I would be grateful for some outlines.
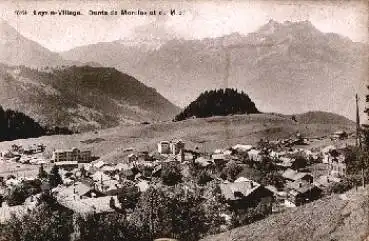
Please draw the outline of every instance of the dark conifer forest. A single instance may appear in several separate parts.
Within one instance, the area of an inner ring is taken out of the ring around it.
[[[21,139],[37,137],[44,135],[61,134],[73,134],[68,128],[62,127],[56,127],[50,128],[44,127],[39,124],[35,120],[21,112],[16,111],[8,109],[4,110],[0,105],[0,141],[8,141],[17,139]]]
[[[212,90],[201,93],[199,97],[188,106],[179,114],[175,117],[174,121],[179,121],[190,118],[194,117],[199,118],[203,118],[213,116],[224,116],[234,114],[242,114],[259,113],[259,111],[256,107],[254,102],[252,102],[248,95],[243,92],[239,93],[236,89],[226,88],[227,89]]]

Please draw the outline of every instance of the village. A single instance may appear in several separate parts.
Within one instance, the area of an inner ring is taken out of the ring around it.
[[[218,149],[211,153],[201,153],[197,147],[193,150],[187,149],[184,140],[165,140],[158,142],[154,152],[138,151],[128,148],[127,159],[115,164],[92,158],[91,151],[74,148],[67,150],[54,150],[50,159],[46,158],[42,155],[46,145],[37,144],[24,148],[19,145],[12,145],[11,149],[1,152],[1,161],[35,165],[39,168],[39,173],[33,177],[10,175],[1,177],[0,192],[0,222],[7,222],[13,215],[21,216],[36,207],[40,194],[46,192],[56,199],[59,204],[75,213],[82,215],[111,213],[123,208],[120,196],[124,195],[127,186],[135,187],[138,193],[144,193],[152,186],[196,185],[205,195],[209,182],[217,186],[226,207],[221,215],[224,219],[223,231],[231,226],[232,213],[239,214],[248,209],[257,207],[261,203],[266,207],[258,218],[311,202],[331,193],[346,178],[347,164],[343,150],[345,146],[329,145],[319,149],[315,148],[308,149],[303,147],[319,139],[304,138],[299,134],[288,139],[273,141],[260,140],[257,145],[237,144],[225,149]],[[332,140],[345,140],[349,135],[341,130],[328,137]],[[47,166],[50,170],[49,174],[45,171]]]

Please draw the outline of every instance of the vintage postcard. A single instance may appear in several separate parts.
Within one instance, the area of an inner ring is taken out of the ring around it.
[[[230,240],[249,241],[369,241],[369,123],[368,2],[364,0],[341,1],[265,0],[199,0],[195,1],[69,0],[6,0],[0,2],[0,241],[226,241]]]

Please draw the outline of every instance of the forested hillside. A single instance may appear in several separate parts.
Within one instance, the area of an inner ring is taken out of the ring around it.
[[[38,137],[45,134],[47,131],[31,118],[23,113],[7,109],[8,110],[4,110],[0,105],[0,141],[8,140],[12,140],[22,138]]]
[[[21,139],[39,137],[44,135],[63,134],[72,134],[72,131],[65,127],[53,126],[55,127],[48,127],[42,126],[32,118],[21,112],[16,111],[9,109],[4,110],[0,105],[0,141],[8,141],[10,140]]]
[[[44,126],[64,126],[77,131],[81,131],[116,126],[122,123],[139,123],[145,121],[168,120],[179,112],[179,108],[175,106],[153,89],[146,86],[133,77],[120,72],[112,68],[95,68],[87,66],[79,67],[74,66],[70,67],[50,68],[40,70],[28,68],[23,66],[9,66],[0,64],[0,102],[3,107],[22,112],[28,115]]]
[[[227,89],[222,89],[206,91],[202,93],[199,97],[188,106],[179,114],[175,118],[176,121],[179,121],[193,117],[200,118],[208,117],[213,116],[224,116],[234,114],[242,114],[259,113],[258,109],[256,108],[255,104],[249,97],[249,96],[242,91],[240,94],[236,89],[225,88]]]

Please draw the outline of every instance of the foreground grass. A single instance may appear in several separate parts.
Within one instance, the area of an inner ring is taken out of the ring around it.
[[[369,190],[361,188],[358,191],[352,190],[345,194],[341,195],[333,195],[303,206],[288,210],[284,213],[273,215],[261,221],[249,225],[234,229],[218,235],[207,237],[201,241],[228,241],[232,240],[243,241],[317,241],[362,241],[369,237]]]

